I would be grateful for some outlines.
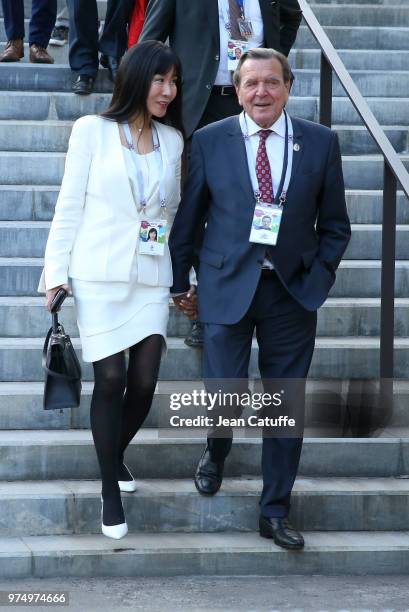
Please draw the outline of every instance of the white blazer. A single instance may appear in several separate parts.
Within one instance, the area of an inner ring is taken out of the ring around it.
[[[138,251],[140,217],[132,192],[117,123],[91,114],[77,120],[72,129],[66,161],[64,176],[46,246],[44,267],[38,287],[40,293],[68,282],[68,277],[91,281],[129,281],[134,253]],[[181,158],[183,150],[183,140],[181,134],[175,129],[155,121],[166,173],[167,214],[170,227],[180,202]],[[173,281],[170,254],[166,245],[164,257],[137,254],[138,282],[148,285],[170,287]],[[150,218],[158,218],[160,214],[159,187],[147,202],[146,215]]]

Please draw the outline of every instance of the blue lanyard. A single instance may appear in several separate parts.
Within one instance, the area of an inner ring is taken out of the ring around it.
[[[140,156],[136,153],[129,124],[126,121],[123,126],[128,146],[132,154],[132,158],[134,162],[140,195],[140,204],[144,212],[147,204],[147,187],[140,165]],[[156,126],[152,124],[152,132],[153,144],[158,171],[159,179],[160,203],[162,212],[165,212],[167,203],[167,199],[164,185],[165,179],[164,165],[161,150],[158,134]]]
[[[291,125],[291,134],[289,128],[289,117],[284,109],[285,123],[286,123],[285,136],[285,145],[283,167],[282,173],[279,186],[273,203],[280,207],[285,203],[291,177],[292,167],[292,147],[289,151],[289,142],[293,137]],[[256,161],[250,141],[248,130],[246,114],[244,114],[244,120],[246,128],[243,132],[243,136],[245,143],[248,160],[250,161],[250,173],[256,202],[259,203],[261,198],[256,171]]]
[[[231,29],[230,20],[230,15],[229,10],[227,5],[227,15],[225,15],[226,8],[225,4],[221,11],[222,17],[226,30],[230,33]],[[244,0],[235,0],[241,13],[241,18],[245,20],[245,15]],[[228,6],[228,0],[224,0],[227,4]]]

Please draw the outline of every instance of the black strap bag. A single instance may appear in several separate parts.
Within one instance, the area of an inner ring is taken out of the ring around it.
[[[48,332],[44,343],[42,363],[46,374],[45,379],[43,406],[44,410],[61,410],[65,408],[72,408],[80,406],[81,387],[81,366],[69,336],[65,332],[63,327],[59,321],[57,312],[52,312],[52,326]]]

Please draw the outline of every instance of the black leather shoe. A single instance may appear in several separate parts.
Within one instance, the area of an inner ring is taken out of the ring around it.
[[[86,75],[79,75],[75,82],[73,83],[72,88],[73,93],[80,95],[88,95],[92,93],[93,89],[94,82],[94,78]]]
[[[275,544],[281,547],[292,550],[301,550],[304,546],[304,541],[303,537],[289,522],[287,518],[269,518],[260,516],[259,521],[259,532],[261,537],[274,539]]]
[[[224,461],[220,462],[214,462],[211,458],[208,446],[206,446],[205,450],[199,462],[194,478],[194,482],[197,489],[202,495],[213,495],[217,493],[222,483],[224,463]]]
[[[120,60],[112,56],[107,55],[103,54],[100,57],[100,63],[103,67],[108,69],[109,76],[112,82],[114,82],[116,78],[119,66]]]
[[[185,345],[195,348],[202,347],[203,343],[203,325],[196,321],[192,324],[191,330],[185,340]]]

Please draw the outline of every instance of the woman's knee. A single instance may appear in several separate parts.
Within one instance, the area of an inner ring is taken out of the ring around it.
[[[114,368],[110,367],[101,369],[94,368],[95,380],[95,386],[100,390],[102,390],[106,393],[116,394],[124,392],[126,387],[126,372],[125,368],[119,367]]]

